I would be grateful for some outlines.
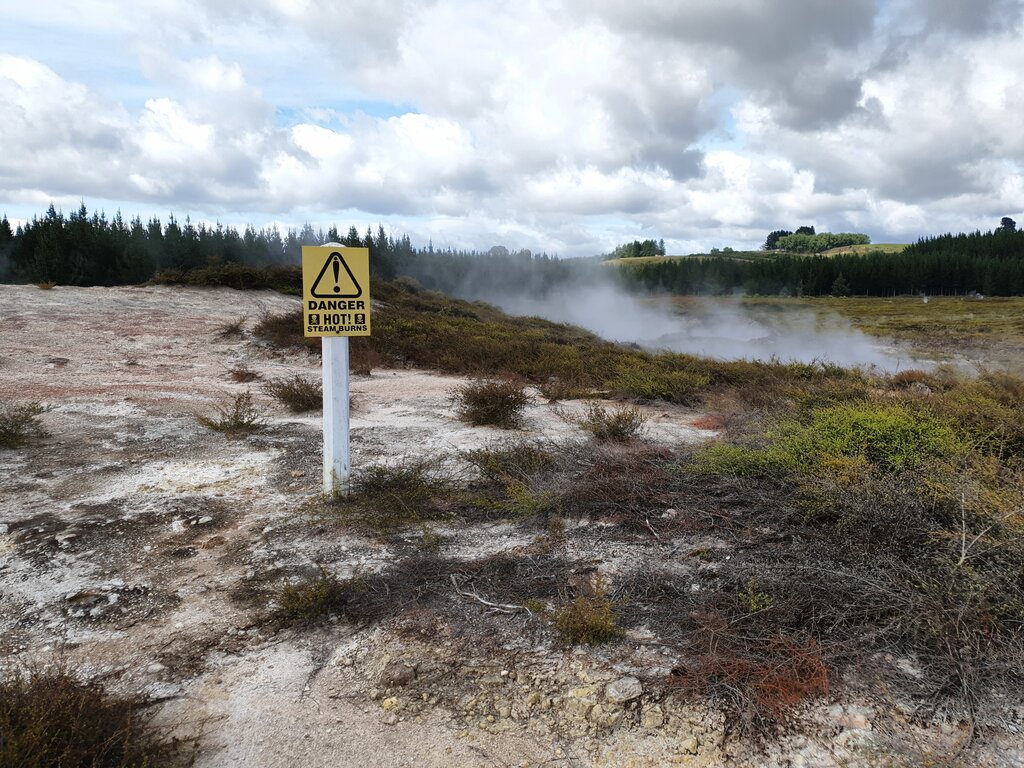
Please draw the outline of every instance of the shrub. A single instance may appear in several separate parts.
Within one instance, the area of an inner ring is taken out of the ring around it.
[[[0,449],[11,449],[21,447],[33,436],[42,436],[46,434],[38,420],[38,416],[47,410],[38,403],[18,404],[0,403]]]
[[[241,437],[261,430],[267,425],[262,413],[253,402],[252,394],[248,390],[235,396],[229,404],[217,406],[217,415],[212,418],[204,416],[196,416],[199,423],[212,430],[220,432],[230,437]]]
[[[333,613],[341,614],[350,597],[364,587],[359,579],[340,580],[321,566],[319,576],[294,584],[285,584],[279,590],[276,596],[277,609],[276,618],[284,624],[293,625],[310,625]]]
[[[264,391],[284,405],[293,412],[300,413],[322,408],[323,394],[321,383],[313,379],[298,375],[287,378],[278,378],[267,381],[263,387]]]
[[[813,459],[825,455],[861,458],[886,470],[895,471],[914,467],[931,458],[948,458],[962,452],[964,447],[951,426],[939,419],[915,413],[900,405],[863,403],[839,405],[814,411],[809,427],[794,429],[785,447],[796,456]]]
[[[555,614],[554,625],[564,642],[574,644],[599,644],[608,642],[624,634],[623,629],[618,626],[615,610],[604,585],[599,581],[592,596],[580,595]]]
[[[537,386],[543,397],[547,398],[549,402],[555,402],[563,400],[573,400],[585,398],[591,396],[593,392],[593,388],[584,384],[579,379],[564,379],[556,377],[552,377]]]
[[[341,501],[342,509],[354,514],[355,519],[376,530],[392,530],[445,514],[440,503],[448,498],[453,487],[450,480],[436,461],[418,460],[395,466],[371,466],[356,473],[352,478],[349,497]]]
[[[714,443],[698,451],[694,458],[694,470],[701,474],[720,476],[747,477],[774,477],[794,471],[798,466],[794,456],[775,446],[761,449],[738,445]]]
[[[614,394],[625,397],[636,397],[648,400],[664,400],[685,405],[693,404],[699,401],[699,394],[709,386],[711,380],[708,376],[681,370],[666,370],[653,367],[631,367],[621,369],[606,385]]]
[[[614,408],[606,408],[598,403],[592,402],[587,405],[586,410],[582,417],[571,420],[599,441],[624,443],[640,437],[648,418],[635,406],[626,406]]]
[[[243,315],[221,324],[217,329],[217,337],[224,339],[232,337],[240,337],[244,336],[244,326],[248,318]]]
[[[524,442],[501,447],[477,449],[464,452],[461,457],[478,468],[483,475],[494,482],[503,483],[510,481],[521,481],[531,477],[553,471],[557,465],[556,455],[549,450],[533,443]]]
[[[244,363],[241,363],[228,370],[228,376],[234,381],[241,383],[248,383],[260,378],[260,374],[252,370]]]
[[[523,409],[531,400],[522,385],[512,380],[493,381],[489,380],[481,380],[464,385],[455,391],[451,397],[460,418],[476,426],[485,425],[496,426],[505,429],[515,429],[521,426]]]
[[[57,766],[72,768],[128,768],[170,765],[179,749],[175,743],[164,739],[151,726],[151,716],[145,712],[145,701],[111,695],[98,683],[80,682],[63,669],[34,669],[23,675],[9,674],[0,684],[0,765],[24,768],[49,768]]]

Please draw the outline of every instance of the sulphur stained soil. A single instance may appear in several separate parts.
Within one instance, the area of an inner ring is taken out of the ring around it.
[[[262,393],[259,380],[296,374],[319,375],[319,358],[304,351],[281,353],[243,335],[221,335],[225,323],[243,318],[246,332],[261,314],[295,309],[299,300],[267,292],[170,288],[54,288],[0,285],[0,401],[45,403],[45,436],[20,449],[0,451],[0,673],[8,673],[23,661],[60,659],[115,690],[160,701],[159,721],[196,744],[195,765],[205,768],[236,766],[412,766],[911,765],[920,755],[952,751],[963,733],[954,726],[917,730],[868,702],[832,699],[815,703],[802,716],[812,727],[786,735],[763,751],[725,741],[722,716],[713,707],[679,702],[665,695],[663,681],[677,660],[641,631],[603,648],[565,648],[532,614],[492,610],[485,594],[452,581],[448,611],[395,610],[390,619],[352,623],[336,619],[306,630],[281,629],[266,621],[270,587],[328,571],[340,577],[376,573],[415,556],[426,530],[388,537],[363,536],[327,522],[316,513],[321,474],[319,414],[292,415]],[[456,419],[448,396],[464,379],[415,370],[380,370],[353,380],[352,448],[355,467],[425,458],[459,463],[458,452],[509,441],[503,430],[470,427]],[[678,551],[717,543],[608,540],[595,526],[570,526],[563,560],[523,554],[538,533],[510,522],[434,527],[436,557],[469,562],[518,552],[521,577],[543,581],[549,568],[614,575],[646,562],[690,574]],[[228,439],[197,422],[248,389],[266,415],[268,428],[245,439]],[[649,441],[668,445],[705,440],[715,434],[695,427],[702,414],[672,406],[645,407]],[[570,418],[584,403],[549,404],[537,395],[526,412],[523,438],[574,440],[583,437]],[[971,764],[1014,765],[1021,754],[1012,731],[996,732]],[[247,384],[233,380],[242,367],[261,377]]]

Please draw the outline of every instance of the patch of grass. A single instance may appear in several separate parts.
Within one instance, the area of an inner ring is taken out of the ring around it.
[[[322,408],[323,400],[322,384],[314,379],[298,375],[292,377],[271,379],[264,383],[263,388],[265,392],[287,407],[291,411],[297,413],[306,412]]]
[[[235,337],[240,338],[244,336],[244,327],[249,317],[243,315],[225,322],[218,326],[216,334],[218,338],[225,339]]]
[[[64,668],[28,670],[25,674],[8,674],[0,684],[0,765],[21,768],[85,767],[92,768],[144,768],[176,764],[181,755],[179,745],[163,737],[151,724],[151,717],[143,700],[116,696],[107,692],[99,683],[78,681]]]
[[[46,432],[37,418],[47,409],[39,403],[0,403],[0,449],[13,449],[21,447],[27,443],[30,438],[45,436]]]
[[[584,415],[571,420],[600,442],[627,443],[642,436],[647,419],[636,406],[623,406],[607,408],[599,403],[592,402],[587,405]]]
[[[243,437],[261,430],[266,427],[266,420],[262,412],[255,404],[251,392],[247,391],[236,395],[228,404],[217,406],[216,415],[212,417],[200,415],[196,417],[200,424],[210,429],[224,434],[229,437]]]
[[[554,615],[553,623],[563,641],[570,644],[589,644],[594,645],[609,642],[623,635],[624,631],[618,624],[614,605],[609,596],[605,586],[599,579],[591,595],[580,595]]]
[[[41,282],[35,283],[36,287],[42,290],[50,290],[54,288],[57,284],[56,282],[50,281]]]
[[[522,423],[522,412],[531,399],[520,382],[509,380],[482,380],[469,383],[459,388],[452,394],[451,399],[460,418],[476,426],[486,425],[507,429],[518,429]]]

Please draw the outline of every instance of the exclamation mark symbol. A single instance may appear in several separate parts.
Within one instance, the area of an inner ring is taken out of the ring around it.
[[[340,270],[340,260],[338,256],[334,256],[332,265],[334,274],[334,278],[335,282],[334,291],[336,293],[340,293],[341,289],[339,284]]]

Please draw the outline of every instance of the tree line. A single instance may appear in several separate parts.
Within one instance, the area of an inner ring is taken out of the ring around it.
[[[125,220],[119,212],[109,219],[101,212],[88,213],[84,204],[68,216],[54,208],[13,230],[6,217],[0,218],[0,280],[73,285],[110,285],[143,283],[160,271],[182,272],[222,262],[248,265],[299,264],[302,246],[336,242],[370,249],[372,273],[385,278],[408,274],[426,287],[469,298],[514,294],[536,295],[608,274],[609,267],[594,260],[566,259],[496,246],[485,252],[413,246],[408,235],[393,237],[381,225],[362,234],[353,226],[343,235],[334,225],[326,231],[308,225],[296,230],[234,228],[174,219]],[[898,254],[875,252],[830,257],[787,253],[750,260],[722,255],[625,264],[614,272],[635,288],[681,294],[744,292],[760,294],[883,296],[914,293],[947,294],[1024,295],[1024,236],[1007,217],[994,232],[925,237]],[[622,245],[623,251],[665,249],[653,240]],[[812,227],[802,227],[794,235],[817,237]]]
[[[874,252],[833,256],[813,255],[781,255],[775,258],[748,260],[725,258],[684,258],[655,263],[641,263],[621,267],[628,283],[649,290],[680,294],[720,294],[742,290],[753,294],[887,296],[904,294],[961,295],[973,292],[996,296],[1024,295],[1024,233],[1002,228],[994,231],[923,238],[900,253]]]

